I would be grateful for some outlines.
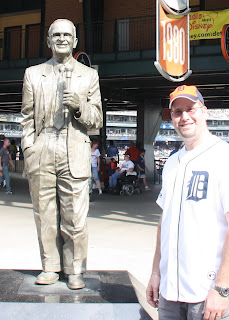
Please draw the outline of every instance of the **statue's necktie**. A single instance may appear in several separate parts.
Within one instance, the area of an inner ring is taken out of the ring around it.
[[[59,69],[59,73],[57,81],[57,87],[55,103],[55,110],[53,124],[56,129],[60,130],[64,125],[65,120],[64,115],[63,95],[64,87],[65,86],[64,75],[65,68],[62,64]]]

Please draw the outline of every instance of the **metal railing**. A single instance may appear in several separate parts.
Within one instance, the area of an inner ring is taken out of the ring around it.
[[[155,48],[155,16],[150,16],[146,17],[104,21],[95,23],[85,24],[80,24],[76,25],[77,37],[79,39],[76,51],[85,51],[89,54],[121,52],[125,51],[146,50]],[[46,45],[47,29],[43,29],[38,25],[32,25],[25,29],[18,27],[6,28],[4,32],[0,33],[0,60],[11,60],[33,58],[47,58],[51,56],[51,52]]]
[[[76,30],[78,41],[76,51],[84,51],[91,55],[93,54],[110,53],[150,50],[155,49],[156,41],[156,34],[155,30],[156,26],[156,15],[151,16],[114,20],[110,20],[93,23],[83,24],[84,23],[76,25]],[[47,46],[46,42],[47,34],[47,28],[43,29],[40,25],[30,25],[24,30],[19,27],[15,27],[5,28],[5,31],[0,33],[0,60],[12,60],[38,58],[47,58],[51,57],[51,51]],[[199,45],[201,40],[191,41],[191,46]],[[212,40],[204,40],[204,45],[213,44]],[[220,42],[216,39],[217,44]]]

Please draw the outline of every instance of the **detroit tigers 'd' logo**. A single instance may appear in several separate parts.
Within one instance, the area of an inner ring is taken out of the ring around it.
[[[188,188],[189,186],[187,198],[186,200],[192,200],[196,201],[196,202],[207,198],[208,180],[209,176],[208,172],[204,171],[192,171],[192,175],[193,174],[190,181],[189,180]]]

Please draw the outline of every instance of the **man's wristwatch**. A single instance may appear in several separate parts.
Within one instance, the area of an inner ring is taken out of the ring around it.
[[[214,285],[213,289],[214,289],[223,297],[229,297],[229,288],[222,287]]]

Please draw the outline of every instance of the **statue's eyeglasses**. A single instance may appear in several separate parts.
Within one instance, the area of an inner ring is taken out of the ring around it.
[[[73,35],[69,33],[55,33],[53,34],[52,35],[52,39],[54,40],[58,40],[62,38],[67,39],[72,39],[73,37]]]

